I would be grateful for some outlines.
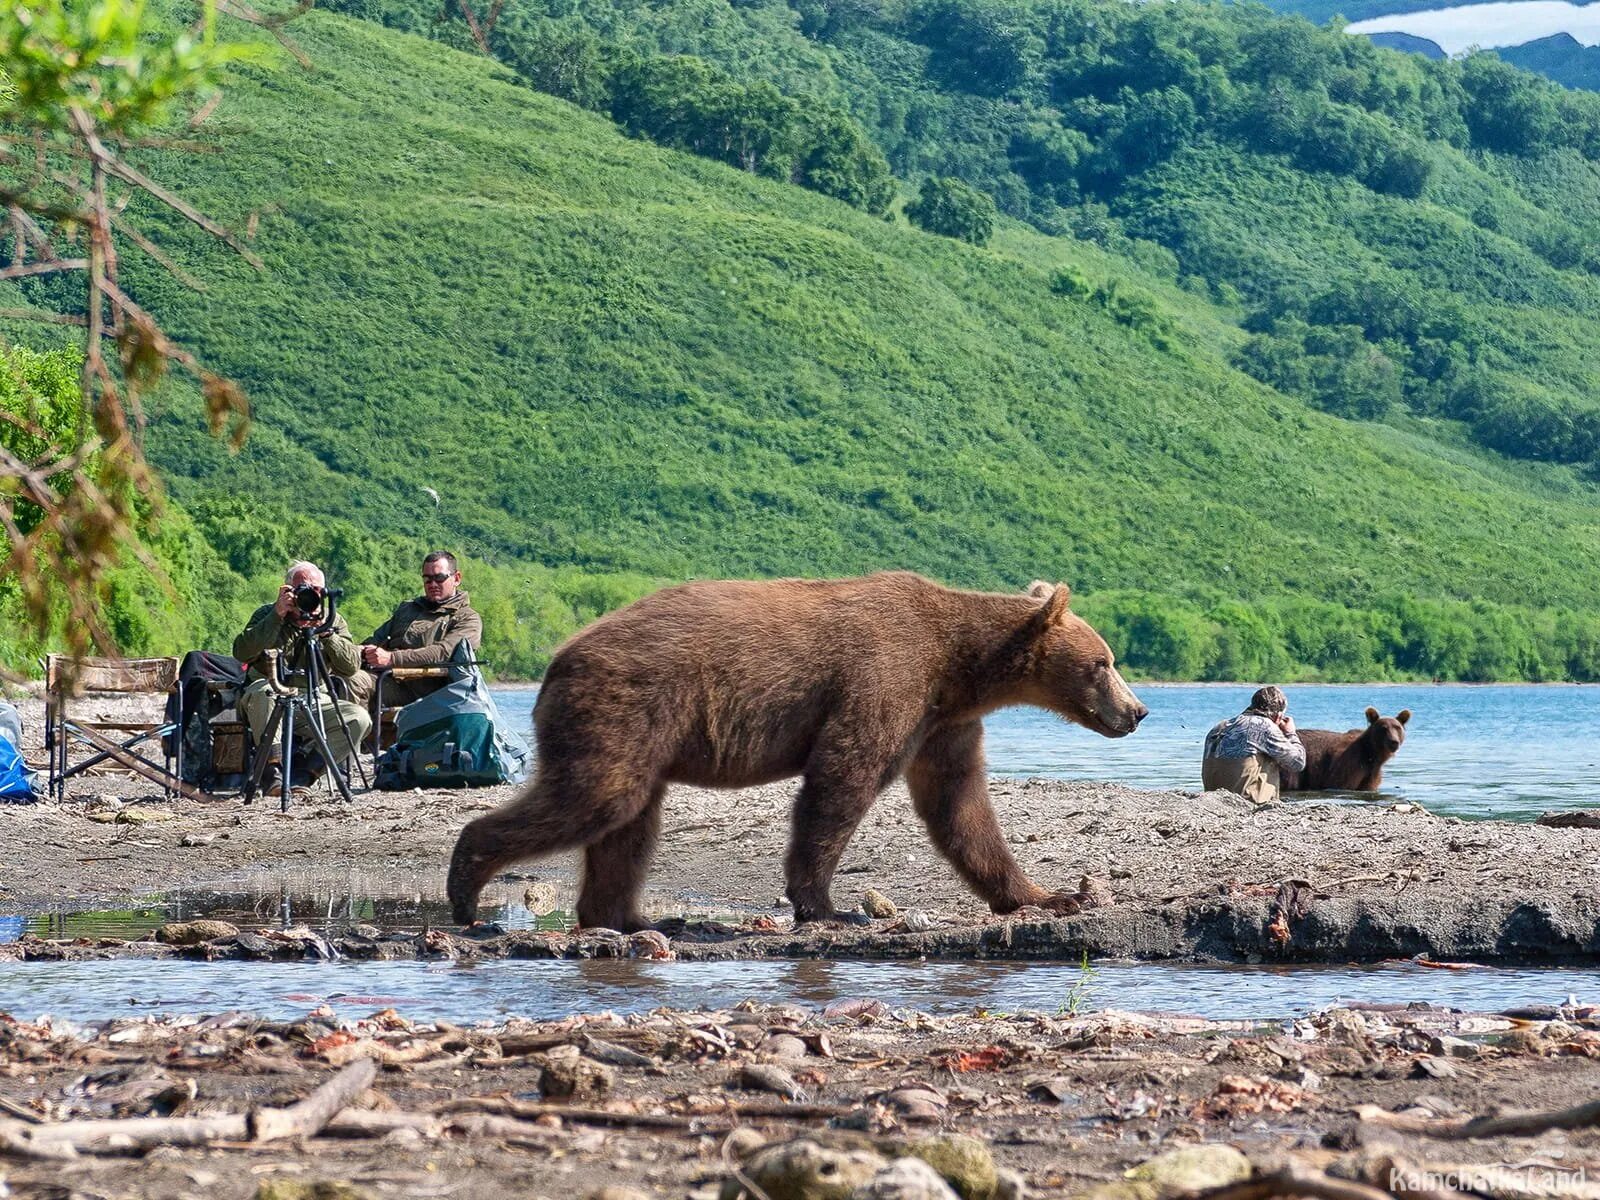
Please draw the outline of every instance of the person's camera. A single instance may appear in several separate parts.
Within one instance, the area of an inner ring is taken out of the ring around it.
[[[298,626],[309,627],[321,625],[328,619],[332,603],[343,594],[341,589],[323,588],[308,584],[299,584],[293,590],[292,597],[294,607],[289,619]]]

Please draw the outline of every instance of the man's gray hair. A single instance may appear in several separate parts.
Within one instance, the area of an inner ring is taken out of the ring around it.
[[[323,576],[323,572],[317,564],[302,560],[293,563],[289,566],[285,574],[284,580],[285,584],[293,584],[296,576],[307,571]]]

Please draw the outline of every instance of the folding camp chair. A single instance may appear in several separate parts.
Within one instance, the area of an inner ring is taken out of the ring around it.
[[[45,661],[46,703],[45,747],[48,757],[48,790],[55,800],[63,800],[66,779],[108,762],[162,786],[165,795],[204,798],[181,780],[181,738],[171,738],[171,750],[162,742],[181,725],[181,710],[176,720],[89,720],[70,715],[70,702],[90,693],[168,697],[176,688],[179,660],[174,657],[140,659],[80,658],[49,654]],[[87,756],[73,763],[74,751]],[[159,762],[150,754],[159,750]]]

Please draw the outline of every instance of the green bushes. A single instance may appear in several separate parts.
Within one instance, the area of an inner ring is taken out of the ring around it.
[[[1272,680],[1329,682],[1418,679],[1482,682],[1533,680],[1600,681],[1600,613],[1496,606],[1482,601],[1429,601],[1397,596],[1377,599],[1368,607],[1352,608],[1329,602],[1284,596],[1251,604],[1228,600],[1207,603],[1135,592],[1109,592],[1075,599],[1074,608],[1103,634],[1130,675],[1154,679],[1224,681]]]
[[[987,195],[970,187],[957,178],[929,178],[924,181],[917,199],[905,206],[905,214],[912,223],[930,232],[980,245],[985,244],[992,234],[996,215],[994,204]]]

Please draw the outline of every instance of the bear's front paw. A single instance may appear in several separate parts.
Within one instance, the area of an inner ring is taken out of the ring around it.
[[[1059,915],[1073,915],[1081,911],[1085,907],[1083,893],[1052,892],[1029,905]]]
[[[869,926],[873,923],[871,918],[862,913],[832,910],[827,912],[812,916],[797,915],[795,919],[796,926],[821,924],[830,926],[857,927]]]

